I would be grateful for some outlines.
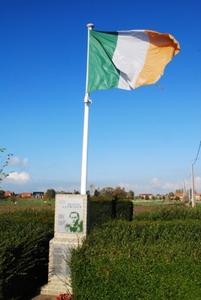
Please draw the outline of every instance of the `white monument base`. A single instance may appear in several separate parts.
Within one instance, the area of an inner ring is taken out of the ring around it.
[[[87,232],[87,202],[88,200],[87,195],[79,195],[57,194],[55,201],[55,215],[54,238],[50,241],[49,246],[49,255],[48,278],[48,283],[41,288],[41,294],[46,295],[53,295],[57,296],[60,294],[68,293],[72,293],[70,267],[69,269],[68,263],[70,259],[70,254],[72,249],[77,247],[81,245],[86,236]]]

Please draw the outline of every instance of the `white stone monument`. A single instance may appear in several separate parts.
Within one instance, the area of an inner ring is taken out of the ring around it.
[[[88,195],[82,195],[56,194],[55,203],[55,213],[54,234],[54,238],[50,241],[49,246],[49,255],[48,278],[48,282],[41,290],[41,294],[46,295],[54,295],[56,296],[62,293],[72,292],[71,287],[71,279],[70,270],[68,266],[68,262],[70,258],[70,253],[72,248],[76,248],[81,245],[87,234],[88,229],[87,226],[88,222],[87,221],[88,214],[87,210],[88,204]]]

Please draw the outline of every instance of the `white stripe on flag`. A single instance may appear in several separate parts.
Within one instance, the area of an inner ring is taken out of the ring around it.
[[[135,84],[138,77],[144,65],[145,60],[147,52],[149,45],[149,37],[147,33],[142,31],[141,32],[137,31],[138,32],[132,31],[127,31],[125,32],[118,32],[118,36],[117,45],[113,57],[113,61],[115,65],[120,71],[120,77],[118,87],[129,90],[135,88]]]

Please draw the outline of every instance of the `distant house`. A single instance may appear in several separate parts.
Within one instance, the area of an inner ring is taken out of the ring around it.
[[[33,192],[32,197],[35,198],[43,198],[44,194],[44,192]]]
[[[6,191],[4,194],[4,196],[9,197],[15,194],[13,191]]]
[[[153,199],[151,198],[155,195],[147,193],[146,193],[142,194],[139,194],[139,197],[144,199],[148,197],[149,199]]]
[[[181,201],[183,198],[183,193],[175,193],[175,197],[179,198]]]
[[[195,194],[195,199],[197,200],[201,200],[201,194],[198,194],[196,191]]]
[[[32,197],[32,193],[30,192],[23,192],[21,195],[22,198],[31,198]]]

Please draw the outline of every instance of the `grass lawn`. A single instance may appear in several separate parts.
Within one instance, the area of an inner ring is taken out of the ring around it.
[[[43,199],[30,198],[28,199],[16,199],[17,203],[13,203],[12,201],[6,200],[0,200],[0,206],[24,206],[28,207],[39,206],[53,206],[55,205],[55,201],[53,200],[44,201]]]

